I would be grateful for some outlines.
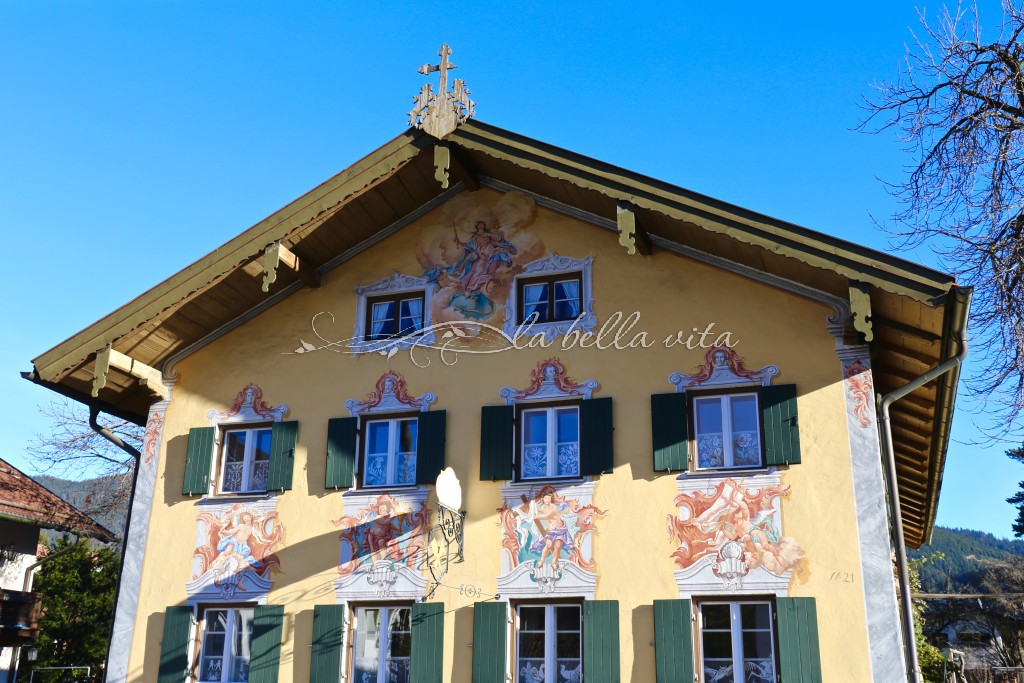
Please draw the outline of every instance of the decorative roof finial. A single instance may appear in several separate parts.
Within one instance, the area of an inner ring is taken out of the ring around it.
[[[448,92],[448,70],[458,68],[448,60],[452,50],[444,43],[438,53],[441,58],[440,64],[436,65],[426,64],[419,67],[418,72],[427,76],[436,71],[440,72],[439,92],[433,93],[431,83],[423,85],[418,96],[414,97],[415,106],[409,114],[409,125],[419,128],[436,138],[440,139],[452,132],[462,123],[474,114],[475,103],[469,97],[470,92],[461,79],[454,79],[452,92]]]

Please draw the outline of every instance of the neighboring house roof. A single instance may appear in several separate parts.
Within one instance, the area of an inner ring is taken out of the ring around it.
[[[526,192],[541,205],[588,222],[599,229],[617,231],[616,210],[627,205],[652,244],[821,301],[836,310],[835,325],[855,344],[863,332],[873,333],[872,358],[877,392],[886,394],[956,354],[965,325],[970,293],[956,286],[951,276],[903,259],[769,217],[470,119],[440,141],[421,131],[409,130],[170,278],[40,356],[26,378],[109,413],[143,424],[152,398],[152,384],[123,368],[111,367],[96,398],[91,396],[98,352],[108,347],[171,376],[176,361],[304,287],[303,279],[282,266],[268,295],[262,289],[264,248],[278,241],[308,269],[324,274],[408,224],[459,191],[480,186]],[[893,405],[891,409],[906,540],[914,548],[927,540],[934,522],[959,373],[957,368]],[[436,176],[435,159],[450,159],[450,187],[443,189]]]
[[[77,535],[92,537],[108,543],[116,539],[114,534],[70,504],[28,476],[0,458],[0,518],[10,519],[44,528],[71,532]]]

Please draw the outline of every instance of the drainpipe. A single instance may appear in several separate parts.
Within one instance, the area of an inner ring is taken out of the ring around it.
[[[901,509],[898,492],[896,488],[897,474],[889,409],[892,404],[931,381],[960,366],[968,352],[966,334],[960,330],[953,332],[959,347],[958,353],[900,388],[879,399],[879,408],[883,456],[887,472],[890,515],[892,519],[900,594],[900,604],[906,663],[910,682],[923,683],[919,667],[914,630],[909,570],[907,558]],[[966,291],[968,310],[970,303],[970,290]]]
[[[124,528],[125,533],[122,539],[121,560],[118,564],[118,572],[114,600],[114,608],[108,635],[108,647],[106,660],[110,654],[109,648],[112,643],[117,611],[122,585],[121,581],[127,542],[127,533],[130,527],[133,504],[136,489],[139,465],[141,458],[140,451],[126,443],[107,428],[98,423],[97,419],[100,408],[90,405],[89,426],[97,433],[133,457],[134,463],[132,474],[132,482]]]

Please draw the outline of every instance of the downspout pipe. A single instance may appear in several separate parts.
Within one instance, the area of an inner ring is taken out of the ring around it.
[[[918,660],[912,608],[910,579],[899,494],[896,485],[897,475],[892,432],[890,409],[892,404],[933,380],[960,366],[968,354],[968,345],[965,332],[959,331],[954,333],[959,347],[958,353],[900,388],[880,398],[879,408],[883,455],[887,474],[890,514],[892,520],[899,586],[905,656],[909,679],[913,683],[923,683]]]
[[[90,405],[89,426],[97,433],[119,448],[133,457],[134,461],[132,476],[132,482],[124,529],[125,533],[122,541],[121,560],[118,564],[118,573],[115,590],[113,615],[108,633],[108,647],[106,660],[109,660],[110,653],[109,649],[113,639],[115,619],[122,586],[122,575],[127,539],[127,532],[130,527],[134,497],[135,497],[139,466],[141,459],[141,454],[139,450],[126,443],[116,435],[98,422],[100,408]]]

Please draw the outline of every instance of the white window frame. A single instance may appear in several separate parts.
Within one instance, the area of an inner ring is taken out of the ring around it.
[[[229,681],[224,678],[230,669],[231,656],[230,652],[234,641],[236,629],[241,625],[236,613],[243,610],[254,611],[255,605],[251,604],[241,605],[235,604],[233,605],[211,605],[203,606],[200,611],[200,641],[199,645],[200,653],[196,678],[199,683],[244,683],[240,681]],[[213,611],[227,611],[228,618],[225,628],[225,634],[224,649],[221,654],[221,679],[215,681],[203,677],[205,660],[208,658],[206,654],[206,637],[209,633],[208,628],[207,614]],[[251,664],[251,641],[252,634],[250,630],[249,654],[248,664]],[[249,623],[254,626],[254,614]]]
[[[759,469],[764,467],[764,436],[760,418],[761,402],[758,391],[745,392],[694,394],[690,411],[692,415],[694,456],[693,461],[695,470],[702,471],[729,469]],[[758,437],[759,460],[757,464],[734,464],[732,417],[731,404],[732,399],[740,397],[753,397],[755,402],[755,413],[758,417],[757,431]],[[702,467],[700,463],[700,434],[698,430],[698,402],[716,400],[721,404],[722,421],[723,465]]]
[[[520,624],[521,626],[520,612],[521,608],[545,608],[545,621],[544,638],[545,650],[544,659],[545,683],[559,683],[559,673],[556,668],[557,654],[557,619],[554,612],[557,607],[577,607],[580,613],[579,640],[580,644],[579,657],[581,668],[583,660],[583,625],[582,604],[574,602],[563,603],[521,603],[515,606],[514,642],[515,650],[515,660],[512,680],[518,682],[520,678],[521,660],[519,644]]]
[[[418,415],[407,415],[397,416],[364,418],[361,431],[362,442],[361,447],[362,456],[360,460],[361,468],[359,474],[362,489],[382,489],[412,487],[416,486],[416,466],[418,466],[418,440],[419,434]],[[369,446],[370,441],[369,436],[370,425],[374,423],[388,423],[388,444],[386,481],[382,484],[366,484],[366,474],[368,470]],[[415,465],[413,469],[413,481],[402,483],[396,482],[399,451],[397,450],[401,421],[412,421],[416,423],[416,437],[414,441],[412,453]]]
[[[767,605],[769,609],[769,620],[770,626],[767,630],[771,636],[770,640],[772,649],[770,658],[774,673],[778,676],[778,663],[775,636],[775,606],[771,600],[747,600],[737,601],[715,600],[700,600],[698,604],[697,614],[698,624],[698,642],[700,646],[699,671],[699,680],[705,681],[703,635],[705,631],[703,607],[711,605],[728,605],[730,609],[730,630],[733,665],[733,671],[743,671],[743,664],[746,659],[743,650],[743,636],[744,632],[741,617],[741,606],[746,605]],[[766,629],[747,629],[747,632],[764,632]]]
[[[401,609],[410,610],[410,643],[412,634],[411,605],[392,604],[388,605],[357,605],[352,608],[352,646],[349,671],[352,680],[356,683],[362,683],[362,681],[355,681],[356,658],[355,643],[360,625],[360,611],[371,609],[380,610],[382,614],[378,622],[379,626],[377,632],[378,656],[378,663],[377,680],[369,683],[389,683],[388,664],[392,659],[390,655],[390,643],[391,639],[390,618],[392,610]],[[386,638],[381,639],[380,627],[387,628]],[[411,649],[410,647],[409,664],[409,670],[411,675]]]
[[[518,470],[515,474],[517,481],[528,482],[550,480],[550,479],[565,480],[579,479],[582,475],[580,474],[582,457],[581,444],[580,402],[567,402],[565,403],[545,406],[531,407],[527,404],[518,404],[518,420],[519,424],[518,435]],[[542,476],[532,477],[526,477],[524,472],[526,441],[527,414],[533,412],[546,412],[547,430],[546,444],[548,456],[546,473]],[[577,432],[577,474],[558,475],[558,447],[557,434],[558,426],[556,414],[558,410],[563,410],[567,408],[573,408],[576,414]]]
[[[217,479],[217,493],[223,495],[243,495],[267,492],[267,487],[260,489],[251,487],[250,481],[257,441],[256,433],[262,431],[271,432],[271,450],[272,448],[272,427],[269,423],[249,426],[222,426],[221,433],[220,455],[218,463],[219,469],[219,475]],[[240,489],[236,491],[226,490],[224,486],[227,469],[228,445],[228,439],[230,433],[245,433],[245,448],[243,457],[242,476],[242,484]],[[268,476],[271,453],[268,451]]]
[[[397,272],[370,285],[356,287],[357,300],[355,316],[354,333],[348,344],[354,355],[394,348],[406,349],[418,344],[428,349],[435,340],[433,325],[431,304],[435,287],[426,278],[404,275]],[[369,299],[386,296],[401,296],[412,295],[422,296],[423,302],[422,330],[418,333],[375,340],[367,340],[368,330],[366,329],[367,309]]]

